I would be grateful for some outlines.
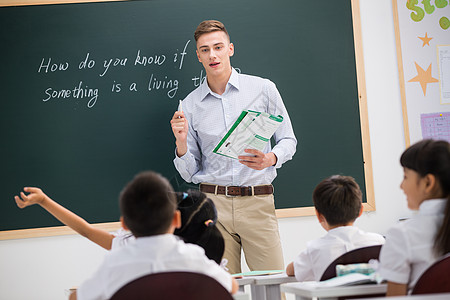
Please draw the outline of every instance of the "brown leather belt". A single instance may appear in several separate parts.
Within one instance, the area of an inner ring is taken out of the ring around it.
[[[273,194],[274,189],[272,185],[247,186],[225,186],[205,184],[200,184],[200,191],[205,193],[220,194],[228,196],[241,196],[264,195],[268,195]]]

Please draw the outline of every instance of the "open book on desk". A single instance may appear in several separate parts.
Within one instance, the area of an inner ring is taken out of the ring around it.
[[[250,155],[243,150],[247,149],[254,149],[262,151],[283,120],[281,115],[276,116],[263,112],[259,112],[248,110],[244,110],[227,133],[218,144],[212,152],[229,157],[234,159],[238,159],[238,156]]]
[[[342,286],[346,286],[366,284],[376,284],[378,283],[375,277],[375,274],[368,275],[357,273],[348,274],[336,277],[323,281],[315,282],[317,281],[303,282],[304,284],[312,287],[321,288],[337,287]]]

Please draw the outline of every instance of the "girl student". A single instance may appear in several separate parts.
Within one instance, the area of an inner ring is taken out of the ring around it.
[[[385,244],[380,252],[380,274],[388,283],[387,296],[406,295],[414,286],[419,278],[426,269],[441,256],[450,251],[450,145],[447,141],[423,140],[405,150],[400,159],[401,164],[404,170],[404,177],[400,187],[406,195],[408,206],[411,210],[418,210],[417,214],[410,219],[397,224],[388,231]]]
[[[186,242],[196,244],[203,248],[207,257],[220,265],[224,251],[224,241],[222,236],[216,226],[217,214],[214,204],[206,195],[198,191],[190,190],[186,193],[176,192],[178,207],[181,213],[182,226],[173,233]],[[129,242],[134,240],[134,236],[130,233],[122,229],[113,233],[97,228],[50,198],[40,188],[32,187],[25,187],[23,192],[18,196],[14,197],[18,208],[24,208],[36,204],[41,206],[61,222],[83,236],[107,250],[109,250],[123,246]]]

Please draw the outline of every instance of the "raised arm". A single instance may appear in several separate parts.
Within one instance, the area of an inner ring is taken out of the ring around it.
[[[104,230],[96,228],[77,215],[54,201],[43,192],[40,188],[32,187],[25,187],[23,192],[20,193],[20,197],[16,195],[14,198],[18,207],[22,209],[31,205],[38,204],[46,210],[62,223],[68,226],[76,232],[102,247],[110,251],[114,236],[108,232]]]

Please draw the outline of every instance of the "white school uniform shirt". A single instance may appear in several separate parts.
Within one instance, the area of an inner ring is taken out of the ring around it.
[[[319,281],[327,267],[337,258],[341,255],[347,252],[357,248],[382,244],[384,243],[384,237],[378,234],[365,232],[354,226],[341,226],[336,228],[329,230],[326,235],[318,239],[308,242],[306,249],[297,256],[293,262],[294,268],[295,276],[298,281]]]
[[[170,233],[156,236],[138,238],[134,241],[129,242],[126,247],[120,247],[109,252],[98,269],[89,279],[82,283],[77,291],[77,296],[79,300],[93,300],[108,299],[114,295],[119,289],[128,283],[143,276],[155,273],[184,271],[204,274],[215,279],[231,293],[232,283],[231,275],[214,262],[206,257],[202,248],[196,245],[190,244],[186,244]]]
[[[134,236],[131,232],[122,228],[112,233],[111,233],[114,237],[112,241],[111,250],[119,248],[124,246],[131,242],[135,241],[136,238]]]
[[[435,236],[439,227],[442,223],[444,216],[445,206],[448,200],[444,199],[425,200],[420,206],[418,212],[415,216],[408,220],[400,222],[390,229],[386,236],[386,243],[383,247],[380,254],[380,274],[386,280],[401,284],[408,284],[408,288],[412,289],[423,272],[438,258],[434,253],[433,249]]]

